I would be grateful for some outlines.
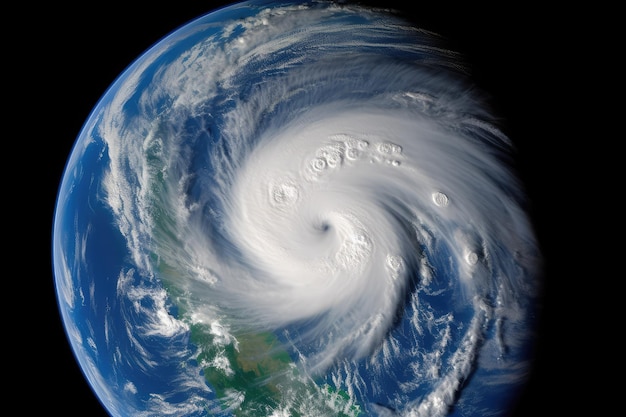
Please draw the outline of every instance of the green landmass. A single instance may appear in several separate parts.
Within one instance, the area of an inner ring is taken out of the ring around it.
[[[201,350],[197,358],[199,366],[203,369],[204,377],[213,390],[220,403],[222,409],[236,417],[268,417],[279,410],[292,417],[308,417],[312,415],[318,415],[342,417],[354,417],[363,416],[360,406],[343,390],[302,375],[288,353],[274,334],[270,332],[251,333],[235,335],[236,341],[225,343],[216,341],[216,337],[211,331],[210,324],[193,322],[185,306],[185,293],[171,283],[163,282],[164,286],[170,298],[178,308],[177,317],[190,325],[190,341]],[[160,272],[176,273],[168,266],[159,261]]]
[[[221,401],[224,409],[229,409],[235,417],[267,417],[277,410],[284,410],[292,417],[307,417],[310,408],[316,414],[320,412],[339,417],[355,417],[361,415],[360,407],[354,404],[346,391],[336,389],[327,384],[319,386],[311,380],[300,375],[288,352],[281,348],[280,343],[274,334],[269,332],[242,335],[237,338],[238,342],[236,346],[232,343],[224,346],[215,345],[210,334],[197,328],[198,332],[191,330],[195,342],[204,348],[198,359],[203,366],[205,378]],[[226,359],[228,367],[216,366],[216,358]],[[287,406],[287,410],[282,409]]]

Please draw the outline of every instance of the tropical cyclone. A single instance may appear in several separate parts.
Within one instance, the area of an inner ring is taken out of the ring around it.
[[[463,64],[432,35],[417,29],[393,14],[358,6],[321,2],[304,3],[250,2],[243,18],[227,18],[218,26],[211,14],[169,36],[128,69],[87,124],[85,136],[93,143],[104,143],[108,162],[102,184],[109,210],[129,252],[130,266],[122,267],[125,286],[159,282],[176,308],[176,316],[162,313],[154,320],[190,334],[195,359],[217,401],[202,409],[239,415],[347,415],[395,413],[406,416],[444,416],[455,406],[466,416],[486,407],[477,394],[483,386],[523,379],[533,303],[541,260],[525,209],[526,197],[509,161],[512,146],[464,74],[454,70]],[[145,338],[134,336],[134,346],[142,346]]]

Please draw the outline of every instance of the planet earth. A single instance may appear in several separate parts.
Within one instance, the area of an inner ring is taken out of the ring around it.
[[[59,311],[71,348],[89,386],[111,416],[407,416],[508,416],[529,378],[533,357],[542,280],[542,256],[528,209],[530,202],[514,164],[514,145],[472,79],[463,58],[436,34],[416,26],[392,10],[351,2],[274,0],[242,2],[211,11],[171,32],[136,59],[114,82],[96,104],[75,141],[59,185],[53,228],[52,254]]]

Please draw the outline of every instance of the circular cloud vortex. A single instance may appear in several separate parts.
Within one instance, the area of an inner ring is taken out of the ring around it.
[[[514,167],[513,145],[472,83],[457,53],[447,50],[436,35],[415,27],[394,12],[341,2],[250,1],[217,10],[183,26],[150,48],[119,77],[94,108],[74,146],[60,188],[56,210],[53,253],[59,305],[71,344],[90,384],[111,415],[260,416],[505,416],[529,374],[541,271],[541,257],[527,210],[529,202]]]

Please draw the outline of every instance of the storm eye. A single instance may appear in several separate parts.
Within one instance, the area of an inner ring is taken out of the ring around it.
[[[328,232],[332,227],[328,222],[322,222],[316,227],[320,232],[324,233]]]

